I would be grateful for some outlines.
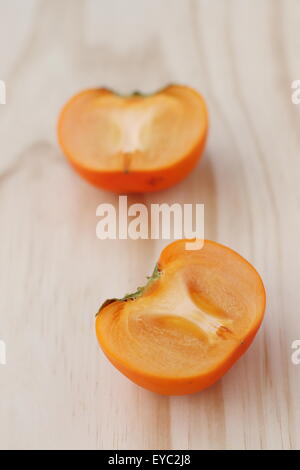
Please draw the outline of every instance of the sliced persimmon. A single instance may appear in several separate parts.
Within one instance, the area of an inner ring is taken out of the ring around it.
[[[172,243],[163,250],[153,275],[144,288],[139,288],[137,292],[122,299],[107,300],[100,309],[96,319],[96,331],[99,343],[107,357],[121,372],[138,385],[160,394],[177,395],[197,392],[211,385],[221,378],[225,373],[249,347],[262,321],[265,308],[265,291],[262,280],[256,270],[241,256],[227,247],[211,241],[205,241],[202,249],[195,251],[186,250],[186,239]]]
[[[144,192],[160,190],[171,186],[184,178],[195,166],[204,147],[208,125],[207,109],[203,97],[190,87],[171,85],[154,94],[146,95],[135,93],[129,96],[121,96],[107,89],[102,88],[83,91],[69,100],[61,112],[58,124],[58,138],[63,151],[71,163],[82,176],[95,185],[116,192]]]

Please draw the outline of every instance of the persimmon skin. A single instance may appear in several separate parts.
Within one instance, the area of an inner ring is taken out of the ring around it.
[[[132,171],[128,173],[114,171],[108,172],[96,172],[78,165],[73,159],[66,154],[71,164],[78,174],[79,174],[87,181],[96,187],[118,194],[145,193],[159,191],[169,188],[180,182],[188,176],[196,166],[205,146],[206,136],[192,152],[172,166],[157,170],[145,171]]]
[[[80,176],[93,185],[102,189],[119,194],[142,193],[153,192],[163,190],[173,186],[181,181],[195,168],[203,153],[207,138],[208,130],[208,114],[204,98],[199,93],[192,89],[190,89],[201,103],[202,115],[202,127],[197,140],[191,149],[179,159],[167,165],[158,165],[157,168],[125,171],[119,170],[110,170],[92,168],[82,162],[78,161],[66,146],[62,127],[68,107],[78,98],[94,90],[90,89],[81,92],[73,96],[65,105],[60,113],[58,121],[57,130],[58,142],[64,154],[71,165]],[[98,89],[105,94],[112,92],[107,89]],[[164,89],[158,92],[163,93]],[[130,100],[130,95],[127,100]]]
[[[124,365],[111,355],[102,348],[106,356],[113,366],[117,368],[120,372],[137,385],[150,391],[161,395],[174,396],[178,396],[191,394],[199,392],[213,385],[225,375],[226,373],[248,349],[253,341],[260,326],[261,322],[249,335],[245,341],[235,350],[233,355],[219,367],[217,371],[213,374],[210,373],[206,375],[196,376],[188,379],[182,378],[166,378],[159,376],[147,375]],[[98,340],[101,345],[101,340],[98,336]]]
[[[255,272],[257,276],[261,308],[254,322],[242,339],[235,347],[231,354],[219,362],[217,366],[202,372],[188,376],[167,376],[149,373],[135,367],[114,354],[103,336],[103,332],[101,329],[101,308],[96,318],[96,333],[99,344],[109,361],[124,375],[136,384],[150,391],[163,395],[184,395],[198,392],[211,386],[221,378],[248,349],[255,337],[263,321],[266,303],[266,295],[264,286],[259,275],[252,265],[231,249],[210,241],[205,240],[205,243],[221,246],[226,250],[227,254],[232,254],[239,257],[242,262],[251,269],[253,275]],[[189,240],[177,240],[163,250],[158,264],[163,269],[170,261],[171,257],[178,257],[182,251],[183,244]],[[147,295],[156,295],[150,286]],[[109,305],[102,308],[109,308]],[[121,304],[122,301],[117,301]]]

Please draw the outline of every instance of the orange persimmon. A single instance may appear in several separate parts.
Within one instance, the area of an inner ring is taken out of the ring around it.
[[[248,348],[260,326],[264,315],[265,305],[265,291],[263,283],[255,268],[238,254],[229,248],[215,242],[205,240],[202,249],[194,251],[186,250],[186,240],[179,240],[169,245],[163,250],[153,275],[144,288],[139,288],[137,292],[120,299],[112,299],[105,302],[98,312],[96,319],[96,332],[99,343],[104,352],[113,365],[136,384],[155,392],[168,395],[181,395],[196,392],[210,386],[223,376],[226,372]]]
[[[185,86],[171,85],[151,95],[133,94],[129,96],[122,96],[104,88],[86,90],[76,95],[67,102],[60,115],[58,125],[58,137],[61,148],[73,167],[88,181],[101,188],[119,193],[148,192],[167,188],[182,180],[195,166],[204,147],[208,126],[207,110],[203,97],[193,89]]]

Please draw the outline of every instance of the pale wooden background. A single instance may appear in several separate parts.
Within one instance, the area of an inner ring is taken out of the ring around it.
[[[0,78],[7,83],[7,105],[0,105],[0,219],[1,229],[0,260],[0,336],[7,344],[7,366],[0,366],[0,448],[6,448],[193,449],[300,448],[300,368],[291,364],[291,342],[300,338],[299,301],[300,106],[291,103],[291,81],[300,78],[300,2],[296,0],[25,0],[0,0]],[[117,201],[116,196],[91,187],[74,174],[63,158],[56,142],[55,128],[58,111],[67,98],[82,88],[105,85],[126,92],[137,89],[151,91],[171,81],[194,86],[205,95],[210,109],[211,130],[205,156],[200,165],[186,181],[167,191],[149,196],[131,197],[129,202],[205,202],[206,236],[233,247],[255,264],[265,281],[268,294],[268,308],[264,325],[251,349],[215,387],[194,396],[169,398],[155,395],[133,385],[111,367],[98,349],[94,332],[94,314],[103,299],[124,294],[139,285],[150,272],[165,242],[143,241],[98,241],[95,235],[97,204]]]

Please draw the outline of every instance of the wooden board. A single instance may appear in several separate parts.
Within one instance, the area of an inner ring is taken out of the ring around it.
[[[7,104],[0,106],[0,207],[1,233],[0,256],[0,339],[6,342],[7,366],[0,365],[0,448],[70,449],[281,449],[300,448],[300,368],[291,363],[292,341],[300,339],[299,296],[300,107],[291,102],[291,82],[300,78],[299,60],[300,42],[300,3],[296,0],[127,0],[51,0],[0,0],[0,77],[7,85]],[[143,240],[101,241],[96,238],[96,208],[101,202],[117,203],[116,196],[91,187],[74,174],[62,156],[56,141],[56,119],[61,106],[73,93],[87,87],[105,85],[123,92],[135,90],[152,91],[171,81],[195,86],[206,97],[210,112],[211,128],[205,156],[199,166],[184,182],[162,193],[128,198],[130,202],[188,202],[205,204],[206,237],[231,246],[254,264],[264,279],[268,295],[267,315],[263,326],[250,350],[218,384],[203,393],[187,397],[161,397],[143,390],[128,381],[111,367],[98,349],[94,332],[94,315],[103,299],[133,290],[151,272],[165,241]]]

